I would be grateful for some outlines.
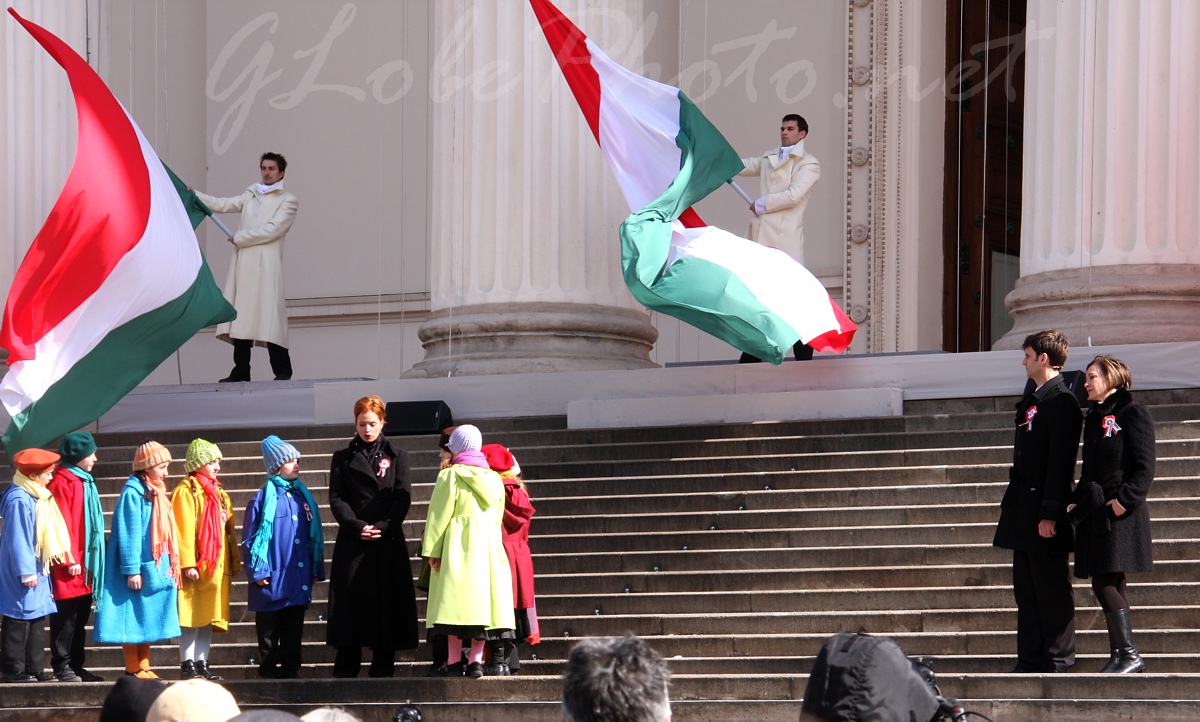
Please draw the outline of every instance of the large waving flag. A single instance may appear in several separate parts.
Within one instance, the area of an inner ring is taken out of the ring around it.
[[[85,426],[101,416],[193,335],[207,325],[233,319],[237,314],[218,289],[197,244],[188,209],[171,176],[130,116],[86,62],[59,38],[8,10],[67,72],[75,100],[78,119],[77,156],[61,194],[17,271],[5,306],[0,344],[8,350],[9,371],[0,383],[0,399],[13,419],[2,440],[10,455],[21,449],[48,444],[63,433]],[[197,224],[204,211],[191,203]]]
[[[737,153],[681,90],[632,73],[610,59],[548,0],[530,0],[549,45],[633,212],[620,229],[625,282],[634,297],[646,307],[679,318],[743,351],[778,365],[798,338],[820,351],[844,352],[857,328],[831,298],[819,280],[787,254],[704,224],[691,206],[728,181],[744,168]]]

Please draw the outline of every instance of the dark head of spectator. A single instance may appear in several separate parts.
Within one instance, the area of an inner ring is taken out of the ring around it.
[[[562,716],[564,722],[670,722],[671,713],[668,695],[669,672],[660,655],[644,642],[631,634],[622,637],[585,639],[576,644],[569,656],[564,677]]]

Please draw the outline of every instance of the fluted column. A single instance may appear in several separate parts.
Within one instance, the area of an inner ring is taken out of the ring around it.
[[[431,170],[431,315],[420,331],[426,357],[407,375],[434,376],[652,367],[649,352],[658,334],[622,282],[617,228],[629,211],[562,76],[527,3],[486,0],[441,0],[433,5],[435,47],[431,79],[433,166]],[[557,5],[599,42],[617,46],[613,57],[632,61],[643,4],[638,0],[566,1]]]
[[[0,217],[2,251],[0,255],[0,288],[8,289],[16,270],[53,205],[69,172],[74,155],[76,127],[74,106],[66,74],[26,30],[5,13],[0,23],[0,75],[3,85],[0,95],[0,125],[3,129],[4,144],[0,148]],[[82,0],[17,0],[11,4],[23,17],[46,28],[83,55],[86,47],[86,3]]]
[[[995,348],[1017,348],[1028,333],[1051,326],[1065,332],[1075,345],[1152,342],[1200,339],[1200,88],[1195,73],[1200,60],[1200,4],[1186,0],[1115,0],[1084,3],[1030,0],[1026,95],[1021,277],[1005,302],[1016,324]],[[1052,29],[1048,40],[1035,37]]]

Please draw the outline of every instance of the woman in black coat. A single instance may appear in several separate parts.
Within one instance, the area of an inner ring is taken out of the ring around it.
[[[362,647],[370,647],[373,653],[369,677],[394,677],[395,650],[418,647],[417,611],[409,553],[402,525],[411,504],[411,484],[408,477],[409,464],[405,451],[394,448],[382,434],[385,417],[384,401],[375,395],[359,399],[355,405],[356,435],[347,448],[333,454],[329,484],[329,506],[339,526],[334,550],[330,578],[327,644],[337,648],[333,673],[334,677],[356,677],[360,671]]]
[[[1068,512],[1077,529],[1075,544],[1075,577],[1092,578],[1092,588],[1105,613],[1112,656],[1101,672],[1127,673],[1144,671],[1146,665],[1133,645],[1125,573],[1152,570],[1152,544],[1149,510],[1146,501],[1154,477],[1156,457],[1154,421],[1144,406],[1134,402],[1129,393],[1133,380],[1128,365],[1109,356],[1097,356],[1086,369],[1085,387],[1093,404],[1084,421],[1081,479],[1073,492]]]

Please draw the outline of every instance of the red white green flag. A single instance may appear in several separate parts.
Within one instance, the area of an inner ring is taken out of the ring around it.
[[[744,351],[777,364],[798,339],[821,351],[842,352],[848,347],[857,328],[808,269],[783,252],[706,225],[690,207],[742,171],[743,165],[734,149],[682,91],[631,72],[610,59],[548,0],[530,0],[549,45],[634,214],[621,225],[622,259],[625,282],[634,297],[646,307],[676,317]]]
[[[67,72],[74,96],[78,120],[77,156],[60,196],[17,271],[5,305],[0,345],[8,350],[8,371],[0,383],[0,400],[13,419],[2,440],[10,455],[21,449],[47,445],[57,437],[95,421],[205,325],[232,320],[237,315],[215,283],[197,243],[189,210],[198,210],[194,196],[177,185],[135,123],[99,77],[78,54],[56,36],[8,10]]]

